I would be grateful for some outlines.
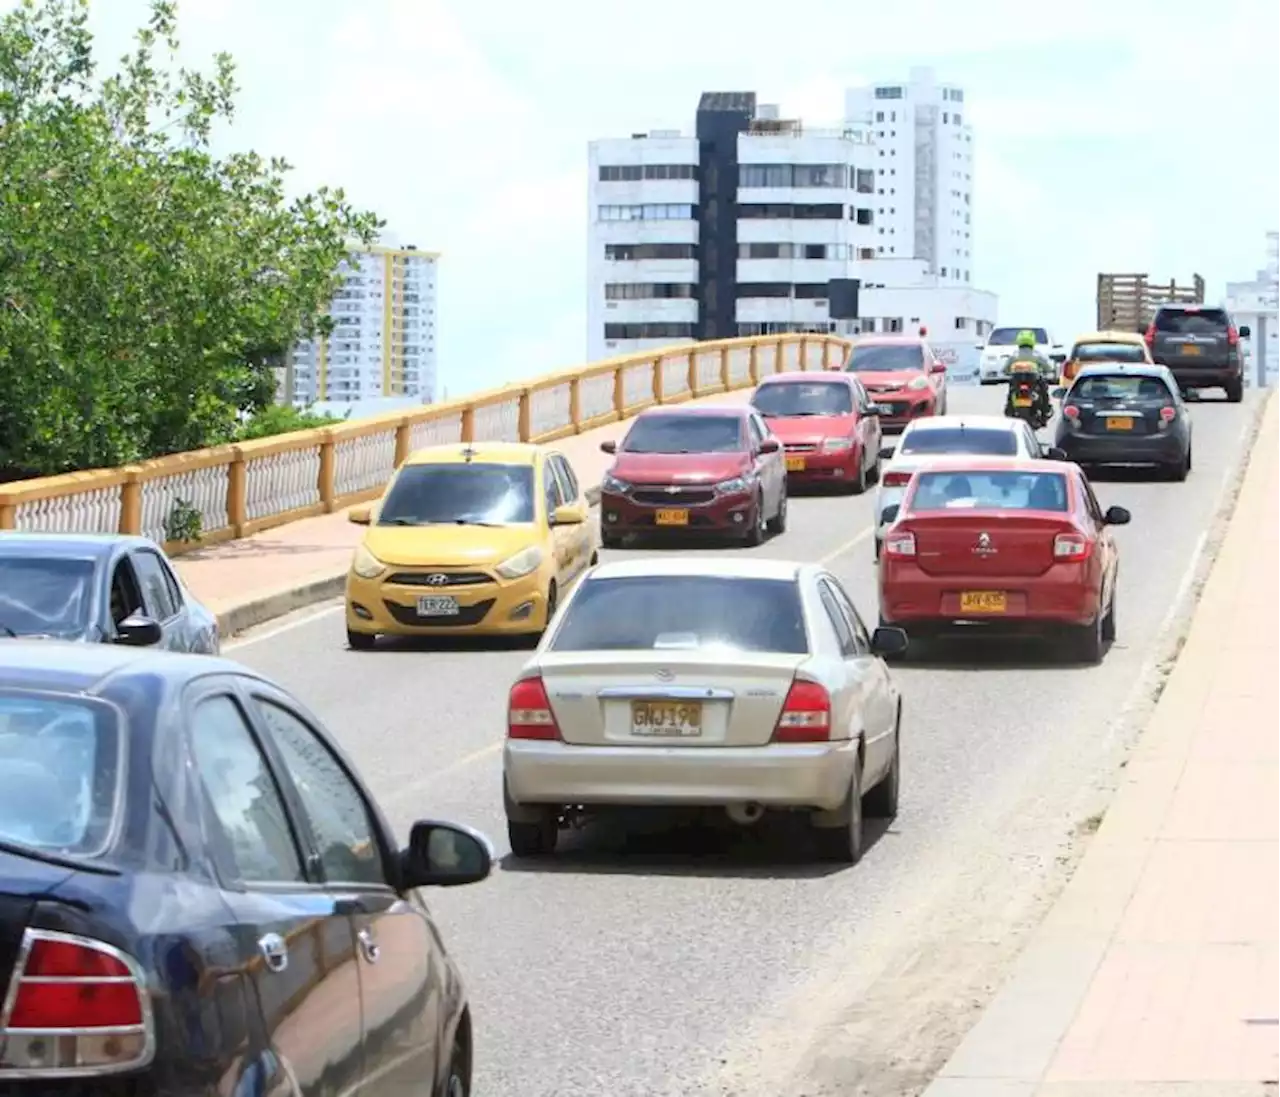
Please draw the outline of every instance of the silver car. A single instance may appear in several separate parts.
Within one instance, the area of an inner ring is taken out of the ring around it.
[[[882,657],[905,650],[906,634],[888,627],[870,633],[838,580],[818,565],[752,558],[661,557],[603,564],[587,572],[511,689],[503,762],[505,806],[512,852],[522,858],[552,853],[561,828],[581,816],[620,806],[676,806],[714,809],[740,825],[752,825],[771,809],[808,812],[822,857],[851,865],[862,856],[862,816],[893,817],[897,811],[902,700]]]
[[[900,437],[896,447],[881,449],[881,476],[875,502],[876,523],[875,558],[879,559],[885,532],[896,518],[901,501],[912,474],[921,463],[932,457],[946,455],[973,455],[1035,458],[1064,456],[1059,450],[1043,445],[1028,424],[1022,420],[993,415],[951,415],[913,420]]]

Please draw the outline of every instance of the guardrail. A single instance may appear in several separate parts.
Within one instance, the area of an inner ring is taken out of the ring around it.
[[[645,408],[753,386],[761,376],[798,369],[838,368],[844,364],[851,343],[836,336],[787,334],[688,344],[619,357],[408,413],[397,412],[332,426],[168,456],[120,468],[85,471],[0,485],[0,530],[142,534],[162,543],[171,554],[250,535],[262,530],[377,498],[395,469],[411,451],[435,444],[505,440],[546,443],[635,415]]]

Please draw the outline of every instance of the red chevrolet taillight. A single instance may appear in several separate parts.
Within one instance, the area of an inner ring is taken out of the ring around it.
[[[1227,330],[1226,336],[1229,347],[1237,347],[1239,343],[1239,333],[1234,324],[1229,324]]]
[[[0,1031],[0,1080],[6,1072],[23,1072],[36,1076],[89,1075],[135,1069],[147,1064],[154,1050],[151,1004],[144,977],[136,961],[104,943],[69,934],[28,929],[8,992],[9,1002]]]
[[[1159,415],[1159,429],[1165,429],[1177,418],[1177,411],[1174,406],[1168,405],[1160,408]]]
[[[818,683],[796,679],[792,684],[785,701],[774,732],[774,742],[812,742],[825,741],[830,738],[831,716],[831,706],[829,692]]]
[[[1074,422],[1078,422],[1080,417],[1079,407],[1069,404],[1065,404],[1062,408],[1062,413],[1065,418]]]
[[[512,739],[537,740],[558,740],[561,736],[541,675],[537,675],[517,681],[512,687],[509,694],[508,719],[508,737]]]
[[[1092,542],[1087,538],[1077,533],[1067,533],[1056,536],[1054,543],[1054,557],[1057,562],[1077,562],[1085,560],[1090,556],[1092,549]]]
[[[887,555],[902,557],[914,557],[916,553],[916,540],[914,534],[910,532],[889,533],[885,538],[883,549]]]
[[[1153,320],[1149,325],[1144,335],[1144,340],[1149,348],[1153,348],[1156,336],[1156,326]]]
[[[901,487],[905,486],[910,482],[911,476],[910,472],[898,471],[890,471],[882,475],[882,485],[886,487]]]

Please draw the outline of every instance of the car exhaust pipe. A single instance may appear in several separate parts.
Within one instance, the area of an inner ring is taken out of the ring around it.
[[[741,803],[734,803],[727,806],[725,810],[731,822],[739,826],[751,826],[759,822],[765,812],[764,806],[756,801]]]

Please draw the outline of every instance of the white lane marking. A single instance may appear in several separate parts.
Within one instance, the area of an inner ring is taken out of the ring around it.
[[[817,563],[823,566],[827,566],[836,559],[846,554],[873,535],[876,527],[872,525],[865,528],[853,537],[837,547],[819,559]]]

